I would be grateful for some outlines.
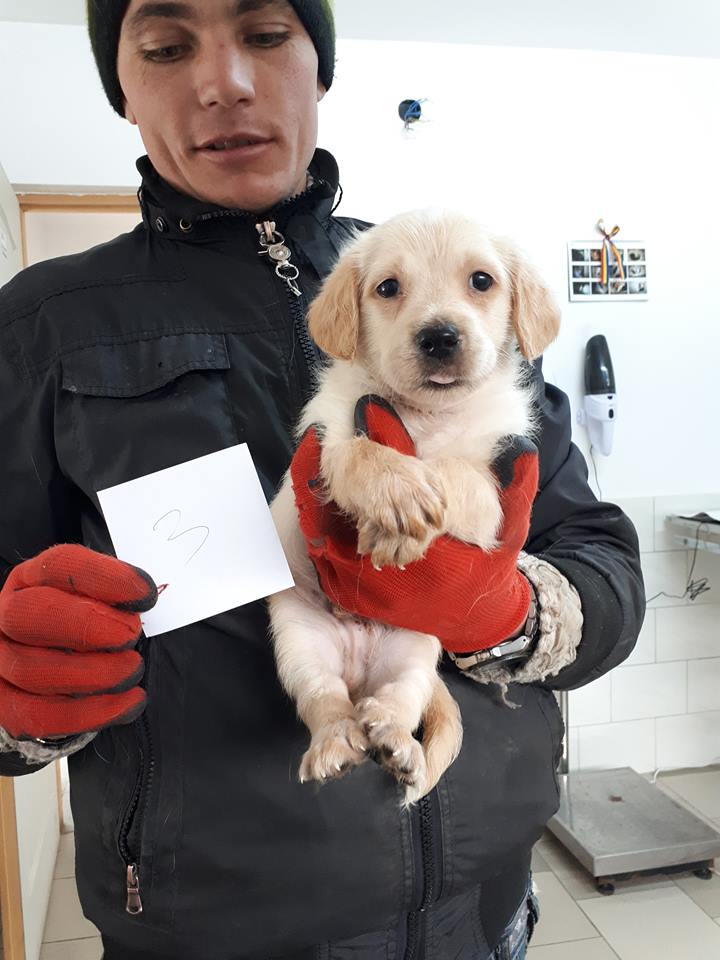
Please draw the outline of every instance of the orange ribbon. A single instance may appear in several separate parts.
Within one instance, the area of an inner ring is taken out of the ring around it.
[[[597,229],[603,234],[603,238],[601,276],[601,282],[606,285],[608,281],[608,266],[610,255],[613,254],[616,260],[619,270],[620,279],[624,281],[626,278],[621,254],[617,247],[613,242],[613,238],[620,232],[620,227],[616,225],[610,232],[607,231],[603,220],[602,219],[597,222]]]

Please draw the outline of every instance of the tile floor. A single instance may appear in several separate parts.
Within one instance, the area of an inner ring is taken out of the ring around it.
[[[720,958],[720,874],[705,882],[690,875],[661,876],[620,884],[612,897],[601,896],[587,873],[548,832],[535,847],[533,861],[536,881],[539,888],[542,914],[527,960],[687,960]],[[102,948],[96,930],[82,915],[74,883],[74,855],[72,835],[65,835],[61,842],[40,960],[99,960]],[[720,769],[660,776],[658,783],[692,810],[720,828]]]

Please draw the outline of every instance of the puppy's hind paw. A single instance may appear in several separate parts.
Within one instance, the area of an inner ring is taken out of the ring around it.
[[[421,744],[413,737],[412,732],[396,721],[392,713],[377,698],[369,697],[356,704],[356,711],[360,724],[366,733],[376,761],[402,784],[411,789],[422,789],[427,779],[426,763]]]
[[[313,780],[321,782],[340,778],[366,759],[369,746],[363,730],[354,718],[345,718],[329,723],[315,734],[307,751],[302,758],[299,771],[299,778],[301,783]]]

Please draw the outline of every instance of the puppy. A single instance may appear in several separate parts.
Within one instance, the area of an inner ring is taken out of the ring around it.
[[[557,334],[560,314],[538,275],[508,241],[493,237],[463,216],[420,212],[398,217],[359,236],[344,253],[311,308],[308,322],[312,338],[334,361],[322,372],[318,391],[302,413],[297,435],[312,425],[322,425],[321,473],[326,495],[357,523],[360,554],[368,555],[375,567],[407,565],[420,559],[436,537],[446,534],[491,551],[502,520],[496,480],[490,466],[508,434],[532,435],[534,426],[526,360],[537,358]],[[300,779],[324,781],[340,776],[362,762],[369,752],[405,786],[404,804],[411,804],[429,792],[458,754],[463,734],[458,707],[436,671],[441,648],[437,637],[337,614],[321,590],[301,532],[290,479],[287,474],[271,509],[297,586],[270,598],[271,626],[280,679],[312,737],[300,766]],[[379,395],[392,403],[414,441],[418,457],[409,457],[354,433],[356,400],[367,394]],[[423,722],[423,744],[412,735]]]

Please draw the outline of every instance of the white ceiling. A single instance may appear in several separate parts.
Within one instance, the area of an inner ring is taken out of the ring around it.
[[[593,49],[703,57],[720,57],[720,2],[714,0],[589,0],[446,0],[440,4],[437,0],[335,0],[339,36],[347,38],[401,40],[428,40],[496,45]],[[0,0],[0,20],[9,20],[80,24],[85,20],[85,0]]]

